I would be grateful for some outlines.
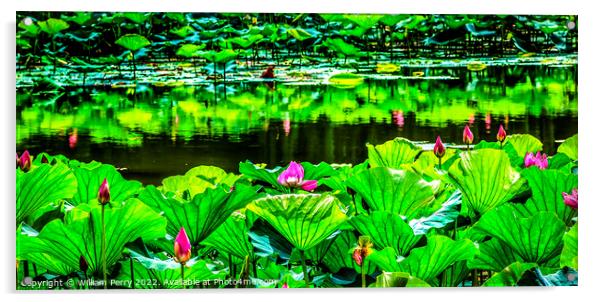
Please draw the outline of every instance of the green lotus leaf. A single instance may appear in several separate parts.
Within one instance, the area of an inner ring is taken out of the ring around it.
[[[466,152],[461,153],[460,158],[449,169],[449,179],[463,193],[462,212],[466,211],[473,220],[483,214],[513,198],[520,188],[523,180],[520,178],[520,174],[512,168],[508,157],[504,151],[492,149],[482,149],[474,151]]]
[[[183,26],[179,28],[175,28],[170,30],[169,32],[174,34],[180,37],[180,38],[184,38],[191,34],[195,32],[193,28],[192,27],[187,25],[188,26]]]
[[[23,173],[18,169],[16,179],[16,219],[17,225],[24,221],[27,217],[43,207],[55,202],[73,197],[78,188],[76,178],[66,165],[59,163],[54,165],[44,164],[32,169],[27,173]]]
[[[132,197],[139,192],[142,185],[137,181],[131,181],[125,180],[117,170],[112,165],[104,164],[91,169],[83,167],[72,169],[77,179],[77,194],[69,201],[72,205],[76,206],[80,204],[86,204],[97,198],[98,191],[104,179],[106,178],[109,185],[111,201],[117,203],[122,202]]]
[[[437,229],[443,228],[456,220],[459,214],[458,208],[461,205],[462,197],[461,191],[457,190],[448,198],[449,199],[440,205],[442,206],[431,215],[411,220],[409,224],[416,235],[420,235],[427,234],[429,230],[434,228]]]
[[[246,162],[239,162],[239,172],[244,175],[254,180],[257,180],[265,182],[282,191],[285,188],[280,184],[279,184],[277,179],[279,175],[285,169],[281,167],[277,167],[273,169],[268,169],[262,168],[258,166],[247,160]]]
[[[238,180],[239,176],[231,173],[226,173],[223,169],[212,166],[198,166],[191,169],[183,175],[171,176],[163,179],[160,189],[164,192],[172,192],[182,198],[188,194],[191,198],[206,191],[207,189],[214,188],[220,184],[231,186]]]
[[[287,30],[287,33],[295,39],[299,41],[303,41],[305,40],[313,37],[313,35],[307,31],[301,28],[291,28]]]
[[[573,160],[577,160],[578,158],[578,136],[579,135],[575,134],[564,141],[558,148],[558,153],[563,153]]]
[[[348,20],[356,24],[361,27],[366,28],[371,28],[379,22],[379,20],[385,15],[377,14],[347,14],[343,15],[343,17]]]
[[[403,272],[384,272],[378,276],[377,276],[375,284],[374,282],[374,287],[382,288],[393,287],[430,287],[430,285],[422,280],[418,278],[414,277],[407,273]]]
[[[564,192],[571,193],[573,189],[577,188],[578,184],[578,179],[577,175],[566,173],[556,170],[541,170],[536,167],[531,167],[520,172],[527,181],[532,193],[532,197],[525,203],[516,205],[516,209],[522,212],[523,217],[535,214],[539,212],[550,212],[554,213],[563,221],[568,225],[577,214],[576,210],[564,204],[562,193]]]
[[[374,146],[370,144],[367,144],[368,152],[368,160],[371,167],[381,167],[379,166],[394,168],[399,168],[405,164],[412,163],[423,149],[413,144],[411,141],[404,138],[398,138],[388,141],[383,144]]]
[[[506,141],[503,145],[502,150],[507,154],[509,159],[512,166],[518,169],[523,167],[524,163],[524,156],[522,157],[520,156],[514,146]],[[497,142],[488,142],[483,140],[476,144],[473,150],[488,149],[500,150],[500,143],[496,141]]]
[[[49,19],[45,21],[41,21],[37,22],[37,24],[41,30],[47,33],[52,36],[53,36],[66,29],[69,28],[69,24],[63,20],[54,18],[49,18]]]
[[[201,55],[203,57],[209,61],[217,63],[226,63],[233,60],[238,56],[237,52],[231,49],[225,49],[219,52],[214,51],[210,51],[202,52]]]
[[[543,144],[540,140],[533,136],[529,134],[515,134],[507,136],[507,141],[513,146],[517,153],[522,159],[529,152],[535,153],[539,151],[543,150]]]
[[[81,255],[85,258],[89,266],[89,271],[95,274],[102,272],[101,237],[102,232],[101,211],[101,206],[94,202],[88,204],[82,204],[71,210],[63,222],[57,219],[46,225],[40,232],[38,236],[29,238],[31,241],[28,246],[30,250],[23,252],[27,259],[29,253],[40,253],[45,254],[67,266],[72,270],[79,270],[79,260]],[[165,236],[165,230],[166,224],[165,220],[141,202],[135,199],[130,199],[121,207],[106,207],[105,212],[106,244],[106,256],[108,269],[121,258],[125,244],[139,238],[143,240],[149,240]]]
[[[253,246],[249,237],[249,229],[246,215],[238,213],[234,213],[219,227],[209,236],[202,243],[213,247],[221,251],[225,251],[229,254],[237,257],[243,259],[247,256],[253,255]]]
[[[129,12],[124,12],[122,13],[123,17],[124,17],[138,24],[142,24],[143,23],[150,17],[151,17],[151,13],[130,12]]]
[[[537,267],[537,264],[533,263],[514,262],[502,270],[496,273],[482,285],[486,287],[491,287],[516,286],[522,277],[525,272],[534,268]]]
[[[350,268],[354,267],[354,262],[351,256],[350,251],[357,243],[358,238],[355,235],[353,231],[342,231],[334,238],[334,242],[330,242],[330,246],[327,251],[322,260],[325,266],[332,272],[337,272],[344,268]]]
[[[347,219],[345,211],[340,203],[334,196],[325,194],[287,194],[268,197],[259,199],[248,205],[248,209],[254,212],[267,221],[291,243],[298,249],[304,251],[315,246],[328,237]]]
[[[476,269],[489,270],[497,272],[501,271],[514,262],[523,262],[522,258],[509,246],[497,238],[493,238],[489,240],[478,244],[479,252],[474,259],[468,262],[468,267],[472,269]]]
[[[304,179],[309,180],[319,180],[325,177],[328,177],[336,174],[337,173],[334,169],[330,164],[323,162],[318,163],[320,164],[315,165],[308,162],[302,162],[301,164],[304,170]]]
[[[340,38],[336,38],[334,39],[328,38],[322,44],[335,52],[340,55],[347,56],[356,56],[360,54],[361,50],[353,45],[346,42],[342,39]]]
[[[475,228],[490,236],[499,239],[501,242],[510,247],[526,262],[533,262],[541,265],[559,255],[562,247],[562,238],[564,234],[565,225],[554,213],[546,212],[540,212],[532,216],[526,217],[519,214],[512,205],[508,204],[500,207],[489,212],[482,217],[475,226]]]
[[[136,280],[135,288],[152,289],[169,289],[182,288],[181,265],[172,259],[149,258],[134,252],[130,251],[133,261],[133,279]],[[205,261],[195,259],[191,259],[186,264],[184,271],[184,281],[189,283],[196,282],[221,280],[225,278],[227,274],[227,270],[219,270],[212,264]],[[129,261],[122,263],[122,268],[116,280],[132,280],[132,268]]]
[[[430,183],[424,180],[420,176],[413,172],[408,170],[397,170],[384,167],[373,168],[354,176],[347,181],[349,187],[356,191],[362,198],[369,207],[371,211],[386,211],[393,214],[405,216],[408,220],[421,217],[426,212],[430,213],[430,206],[435,198],[434,194],[439,184],[438,180]]]
[[[564,234],[563,239],[564,245],[560,257],[560,263],[561,267],[567,266],[574,269],[578,270],[578,225],[577,223],[572,227],[571,227],[569,231]]]
[[[167,220],[167,233],[175,237],[181,228],[184,227],[191,243],[193,247],[197,245],[204,240],[229,218],[234,211],[244,208],[254,197],[259,188],[243,185],[237,185],[231,193],[221,187],[206,190],[202,193],[195,195],[193,199],[189,201],[182,200],[170,194],[165,195],[154,186],[147,186],[145,190],[141,192],[139,199],[164,216]]]
[[[186,44],[182,45],[176,52],[176,55],[188,58],[197,57],[201,56],[200,55],[200,50],[204,48],[204,45]]]
[[[426,282],[432,285],[437,285],[435,278],[451,265],[459,261],[472,259],[477,252],[477,249],[471,240],[463,239],[455,241],[445,236],[439,235],[435,235],[427,238],[427,245],[420,248],[414,248],[406,258],[398,257],[393,248],[388,247],[380,251],[374,252],[368,256],[368,260],[372,261],[384,270],[388,272],[405,272]]]
[[[151,44],[151,43],[146,37],[136,34],[126,34],[115,41],[115,43],[127,49],[132,51],[136,51]]]
[[[231,43],[239,45],[241,48],[246,49],[258,42],[264,38],[264,36],[260,34],[256,34],[254,35],[248,35],[241,37],[231,38],[230,41]]]
[[[49,272],[64,275],[68,275],[75,271],[75,268],[69,266],[47,254],[37,251],[37,244],[36,240],[39,233],[26,225],[20,225],[17,230],[16,243],[16,256],[17,260],[27,260],[33,263],[35,263],[39,270],[38,275],[44,269]]]
[[[352,217],[348,222],[363,235],[369,236],[377,249],[382,249],[386,247],[393,247],[396,251],[396,255],[407,255],[414,246],[421,238],[422,236],[414,234],[414,230],[405,222],[401,216],[382,211],[375,211],[367,215],[363,215]]]

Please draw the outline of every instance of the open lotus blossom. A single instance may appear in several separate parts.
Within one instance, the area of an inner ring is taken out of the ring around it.
[[[533,152],[530,152],[525,155],[524,162],[525,167],[536,166],[540,169],[543,170],[547,168],[548,166],[548,159],[546,154],[540,152],[536,152],[535,156]]]
[[[370,237],[366,236],[361,236],[358,240],[358,244],[354,250],[352,256],[357,265],[361,266],[366,257],[372,252],[372,245],[373,245],[370,239]]]
[[[184,228],[182,227],[179,232],[175,239],[174,245],[174,249],[175,259],[178,263],[185,264],[191,257],[191,244],[187,235]]]
[[[18,161],[18,163],[22,171],[27,172],[30,170],[31,166],[31,157],[28,151],[26,149],[22,154]]]
[[[110,192],[109,185],[106,178],[105,178],[99,188],[97,198],[99,202],[101,205],[105,205],[109,203],[110,201]]]
[[[302,166],[296,162],[292,161],[289,165],[287,169],[280,174],[277,179],[280,184],[290,188],[300,188],[306,191],[313,191],[317,186],[317,180],[304,180],[304,170]]]
[[[467,145],[473,144],[472,143],[474,139],[474,136],[470,129],[471,128],[467,125],[466,125],[463,132],[463,142]]]
[[[441,158],[445,155],[446,150],[444,146],[440,137],[441,136],[438,136],[435,143],[433,151],[436,157]]]
[[[570,207],[574,209],[577,209],[578,207],[578,189],[573,189],[571,194],[569,194],[565,192],[562,193],[563,199],[565,204]]]
[[[496,137],[497,139],[500,143],[503,143],[506,138],[507,135],[505,130],[503,126],[504,125],[500,125],[498,132]]]

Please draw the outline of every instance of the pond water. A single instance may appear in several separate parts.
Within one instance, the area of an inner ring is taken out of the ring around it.
[[[96,160],[120,167],[127,178],[137,179],[146,184],[159,184],[164,177],[183,173],[196,165],[215,165],[232,172],[238,172],[238,162],[248,160],[273,166],[286,164],[291,160],[316,162],[359,163],[367,158],[366,143],[379,144],[397,137],[404,137],[414,141],[432,143],[438,134],[447,143],[461,144],[463,126],[470,123],[476,139],[494,141],[498,126],[503,123],[508,133],[530,133],[544,142],[544,151],[553,154],[558,142],[578,132],[576,67],[561,67],[513,66],[485,74],[460,72],[452,79],[367,79],[360,85],[346,88],[323,84],[276,83],[273,88],[268,83],[254,82],[227,83],[225,99],[222,86],[217,87],[218,97],[212,85],[196,86],[159,87],[140,83],[136,88],[90,89],[85,93],[76,91],[46,94],[23,89],[17,90],[17,112],[16,139],[18,152],[27,149],[34,154],[46,152],[84,161]]]

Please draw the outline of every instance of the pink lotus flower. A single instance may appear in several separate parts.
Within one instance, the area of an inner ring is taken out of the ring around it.
[[[18,161],[17,161],[22,171],[27,172],[30,170],[31,166],[31,157],[28,151],[26,149],[22,154]]]
[[[105,205],[110,202],[110,192],[109,185],[106,178],[105,178],[99,188],[97,198],[99,202],[101,205]]]
[[[436,157],[441,158],[445,155],[445,152],[446,150],[441,140],[440,136],[438,136],[435,143],[433,151]]]
[[[288,284],[285,282],[282,286],[282,288],[289,288]]]
[[[277,179],[280,184],[286,187],[293,188],[300,188],[306,191],[313,191],[317,186],[317,180],[304,180],[304,171],[303,166],[293,161],[289,165],[287,169],[280,174]]]
[[[571,194],[569,194],[565,192],[562,193],[563,199],[565,204],[570,207],[574,209],[577,209],[578,207],[578,189],[573,189]]]
[[[524,163],[525,167],[536,166],[540,169],[543,170],[547,168],[549,164],[548,161],[547,155],[539,152],[535,155],[531,152],[530,152],[528,153],[527,153],[524,159]]]
[[[473,140],[474,140],[474,136],[470,129],[471,128],[467,125],[466,125],[463,132],[463,142],[468,145],[472,144]]]
[[[184,228],[182,227],[179,232],[175,239],[174,245],[174,249],[175,259],[178,263],[185,264],[191,257],[191,244],[187,235]]]
[[[500,143],[503,143],[506,138],[507,135],[505,130],[503,126],[504,125],[500,125],[498,132],[496,137],[497,139]]]

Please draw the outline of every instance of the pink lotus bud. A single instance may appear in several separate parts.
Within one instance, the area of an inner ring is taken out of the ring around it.
[[[182,227],[179,232],[175,239],[174,248],[175,260],[179,263],[185,264],[191,257],[191,244],[187,235],[184,228]]]
[[[505,141],[507,135],[505,130],[503,126],[504,125],[500,125],[498,132],[496,137],[499,142],[504,142],[504,139]]]
[[[282,288],[289,288],[288,284],[285,282],[284,284],[283,282]]]
[[[358,244],[354,250],[354,251],[352,255],[353,260],[359,265],[361,266],[366,257],[372,253],[372,247],[373,245],[371,241],[369,236],[360,236],[358,240]]]
[[[468,145],[472,144],[472,143],[474,139],[473,133],[471,131],[469,126],[467,125],[466,125],[463,132],[463,142]]]
[[[362,254],[360,249],[355,249],[352,256],[354,261],[355,261],[357,265],[361,266],[363,262],[363,259]]]
[[[105,178],[102,183],[98,191],[97,199],[101,205],[104,205],[110,202],[110,192],[109,185],[106,178]]]
[[[433,151],[436,157],[441,158],[445,155],[445,148],[441,140],[440,136],[438,136],[435,143]]]
[[[574,209],[577,209],[578,207],[578,189],[573,189],[571,194],[569,194],[565,192],[562,193],[563,199],[565,204],[570,207]]]
[[[19,160],[19,164],[22,171],[27,172],[30,170],[31,166],[31,158],[29,153],[26,149],[26,151],[24,151]]]

